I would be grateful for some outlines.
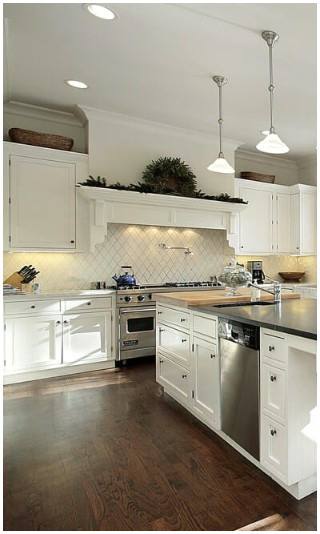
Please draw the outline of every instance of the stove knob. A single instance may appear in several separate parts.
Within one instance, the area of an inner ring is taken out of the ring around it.
[[[138,301],[144,301],[145,300],[145,296],[143,295],[138,295]]]
[[[131,296],[125,296],[125,299],[123,299],[127,302],[129,302],[133,299],[132,298]]]

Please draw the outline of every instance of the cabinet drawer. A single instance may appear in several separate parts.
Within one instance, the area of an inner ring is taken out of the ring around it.
[[[198,334],[215,339],[217,338],[217,317],[213,317],[205,316],[195,313],[193,315],[193,330],[195,334]]]
[[[177,310],[170,308],[162,306],[157,306],[157,317],[158,321],[169,323],[181,328],[185,329],[189,329],[190,323],[190,314],[181,310]]]
[[[169,353],[172,358],[182,365],[189,368],[190,366],[190,338],[189,334],[180,331],[162,324],[159,324],[157,330],[157,348],[164,351]]]
[[[30,313],[34,314],[45,313],[43,314],[52,313],[60,313],[60,301],[50,300],[27,300],[25,301],[21,301],[6,303],[4,307],[4,311],[5,315],[14,314],[18,315],[23,314],[28,314]]]
[[[190,394],[190,373],[179,365],[160,353],[158,353],[156,360],[156,372],[157,382],[161,384],[166,390],[171,395],[184,404],[189,404],[191,395]]]
[[[261,340],[261,353],[263,358],[269,358],[283,364],[287,364],[287,344],[285,338],[275,335],[270,334],[262,331]]]
[[[261,464],[282,481],[287,484],[288,482],[288,449],[287,428],[264,414],[262,414],[261,423]]]
[[[87,312],[93,310],[104,310],[112,307],[112,297],[106,297],[90,298],[88,297],[86,298],[67,300],[63,301],[63,311],[69,313],[74,313],[78,312],[83,311]]]
[[[261,372],[261,398],[262,410],[269,412],[269,414],[277,418],[280,422],[285,423],[286,413],[286,371],[272,366],[263,362]]]

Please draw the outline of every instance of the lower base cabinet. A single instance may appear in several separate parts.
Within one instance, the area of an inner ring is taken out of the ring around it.
[[[72,315],[63,315],[63,364],[81,364],[99,360],[111,358],[111,312],[103,313],[84,313]]]
[[[43,368],[49,366],[60,365],[62,361],[62,321],[60,315],[53,315],[49,316],[36,316],[20,318],[21,317],[6,319],[5,324],[5,369],[7,373],[19,370],[32,370],[39,367]]]
[[[194,335],[192,349],[193,354],[192,359],[192,373],[193,379],[192,400],[193,409],[200,417],[219,429],[220,425],[220,371],[218,349],[217,345]]]
[[[170,359],[163,355],[158,353],[156,360],[156,374],[157,382],[161,384],[166,390],[171,395],[184,404],[189,404],[191,397],[190,376],[190,372],[179,365]]]

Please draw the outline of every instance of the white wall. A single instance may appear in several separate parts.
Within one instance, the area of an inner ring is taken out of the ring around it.
[[[71,113],[63,112],[17,102],[9,102],[4,105],[3,120],[3,140],[9,140],[8,131],[12,127],[27,129],[45,133],[49,133],[68,136],[74,139],[73,152],[87,153],[87,136],[85,123],[77,117]]]
[[[298,161],[298,167],[300,183],[311,185],[317,185],[317,159],[316,154],[308,157],[303,158]]]
[[[154,159],[163,156],[181,157],[185,162],[189,164],[197,177],[198,187],[205,192],[214,194],[225,192],[233,195],[234,183],[233,175],[223,175],[210,172],[205,168],[216,159],[218,150],[218,138],[200,132],[186,130],[123,115],[84,107],[80,107],[88,120],[88,132],[89,162],[90,174],[104,176],[108,183],[119,182],[125,184],[134,183],[139,180],[146,165]],[[234,152],[239,143],[235,141],[226,140],[224,144],[225,156],[231,165],[234,165]]]
[[[240,171],[253,171],[266,174],[275,175],[275,184],[292,185],[299,183],[299,175],[297,162],[284,157],[267,155],[257,152],[253,152],[239,148],[235,153],[235,164],[236,176],[240,177]],[[301,183],[307,183],[309,182],[301,181]]]

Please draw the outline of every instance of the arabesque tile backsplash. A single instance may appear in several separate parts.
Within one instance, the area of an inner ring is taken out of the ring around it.
[[[42,289],[80,289],[89,288],[92,281],[105,280],[109,286],[113,284],[112,275],[119,272],[121,265],[131,265],[140,283],[160,283],[171,281],[209,280],[210,276],[219,275],[225,266],[234,256],[234,250],[229,247],[224,230],[192,229],[142,226],[131,226],[119,224],[109,224],[107,237],[102,245],[97,246],[93,253],[8,253],[4,254],[4,278],[26,264],[33,264],[39,270]],[[265,272],[273,278],[279,278],[278,271],[305,270],[306,276],[303,281],[308,282],[316,282],[316,257],[275,256],[257,257],[237,256],[238,261],[245,264],[250,259],[262,259]],[[167,251],[160,248],[158,243],[164,243],[168,245],[190,247],[194,255],[186,255],[181,251]]]
[[[109,286],[114,283],[111,277],[115,273],[119,273],[121,265],[132,265],[137,278],[140,283],[160,283],[171,281],[209,280],[210,276],[221,273],[223,268],[234,254],[226,239],[226,232],[222,230],[193,229],[140,226],[131,226],[119,224],[109,224],[107,237],[102,245],[98,245],[93,253],[6,253],[4,259],[4,277],[9,275],[25,264],[33,264],[40,272],[39,278],[43,289],[76,289],[89,288],[92,281],[105,280]],[[168,251],[160,248],[158,243],[165,243],[172,246],[181,246],[190,247],[194,255],[185,255],[183,251]]]

